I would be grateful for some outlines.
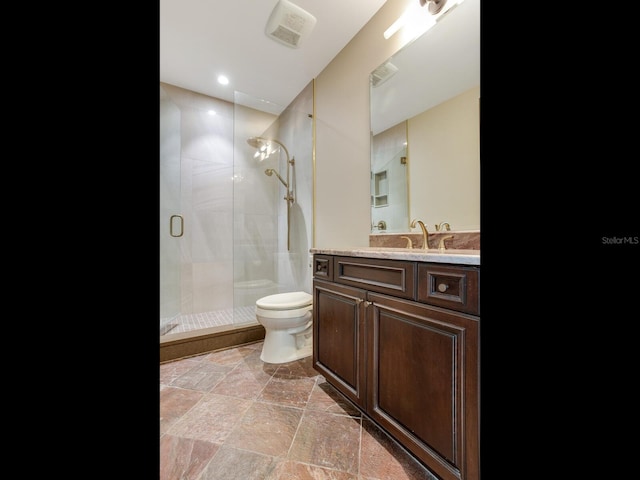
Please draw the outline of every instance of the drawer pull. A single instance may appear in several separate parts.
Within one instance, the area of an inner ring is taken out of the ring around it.
[[[450,287],[447,284],[441,283],[437,286],[438,291],[443,292],[444,292]]]

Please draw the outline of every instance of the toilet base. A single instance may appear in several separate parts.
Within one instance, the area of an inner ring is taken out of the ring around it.
[[[263,346],[260,358],[264,363],[280,364],[295,361],[312,355],[312,349],[313,345],[312,338],[312,325],[310,321],[299,333],[291,333],[284,330],[266,330]]]

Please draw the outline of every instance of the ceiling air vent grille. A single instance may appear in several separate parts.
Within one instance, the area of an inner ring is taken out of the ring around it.
[[[374,87],[378,86],[383,83],[394,75],[398,70],[398,68],[390,62],[386,62],[374,70],[371,75],[372,79],[372,86]]]
[[[286,0],[280,0],[270,15],[265,31],[268,36],[277,41],[292,48],[298,48],[303,39],[308,36],[315,25],[316,21],[315,17],[298,6]]]

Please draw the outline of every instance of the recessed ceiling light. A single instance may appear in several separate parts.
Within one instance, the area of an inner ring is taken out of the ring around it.
[[[229,83],[229,79],[225,76],[223,75],[219,75],[218,78],[218,82],[223,85],[227,85]]]

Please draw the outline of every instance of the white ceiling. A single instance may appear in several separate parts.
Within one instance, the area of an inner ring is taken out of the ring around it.
[[[254,107],[277,114],[291,102],[331,61],[384,4],[386,0],[289,0],[315,17],[317,21],[310,35],[295,49],[274,41],[264,33],[267,21],[278,0],[160,0],[160,81],[217,98]],[[226,74],[231,81],[226,87],[217,83],[218,74]],[[261,100],[276,104],[272,108]]]

